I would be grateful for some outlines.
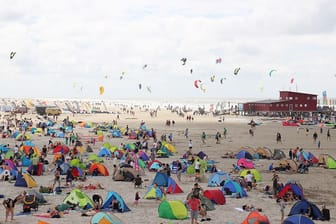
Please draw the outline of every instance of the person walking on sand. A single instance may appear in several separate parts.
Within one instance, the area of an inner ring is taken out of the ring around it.
[[[206,134],[203,130],[201,137],[202,143],[205,144],[206,142]]]
[[[189,138],[189,130],[190,129],[186,128],[184,134],[185,138]]]
[[[139,192],[136,192],[135,195],[135,199],[133,204],[136,206],[137,206],[140,199]]]
[[[227,128],[225,126],[224,129],[223,134],[225,139],[226,139],[227,133]]]
[[[327,140],[331,140],[330,131],[330,129],[328,129],[327,132]]]

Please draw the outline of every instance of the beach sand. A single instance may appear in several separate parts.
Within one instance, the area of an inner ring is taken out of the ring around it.
[[[158,111],[157,117],[151,118],[148,112],[135,111],[135,115],[121,114],[117,124],[122,127],[138,128],[141,121],[145,121],[147,127],[156,130],[158,138],[163,134],[173,133],[173,145],[176,147],[178,154],[161,160],[166,163],[178,159],[187,151],[189,139],[193,140],[193,153],[204,151],[210,159],[217,161],[217,166],[221,171],[230,172],[237,159],[227,159],[221,158],[227,151],[238,152],[241,147],[248,146],[253,148],[262,147],[283,149],[288,157],[288,148],[300,147],[318,157],[322,153],[327,153],[335,157],[336,130],[331,129],[331,140],[327,141],[326,128],[319,138],[321,142],[321,149],[317,150],[317,144],[313,143],[312,133],[315,129],[319,132],[319,127],[310,126],[310,132],[307,137],[303,128],[297,133],[297,127],[283,127],[279,120],[266,120],[256,128],[253,136],[248,134],[250,117],[225,116],[225,122],[219,122],[218,117],[206,116],[194,116],[194,121],[189,121],[163,109]],[[114,182],[111,176],[103,177],[89,177],[83,185],[100,183],[104,186],[105,190],[84,190],[90,197],[95,193],[100,193],[104,199],[108,191],[115,191],[121,195],[131,210],[130,212],[116,214],[125,224],[138,223],[150,224],[169,223],[190,223],[190,219],[182,220],[166,220],[158,217],[158,201],[152,200],[140,199],[138,207],[133,205],[135,191],[139,191],[141,198],[146,193],[147,187],[153,179],[155,173],[146,171],[142,179],[146,179],[143,189],[135,190],[131,182]],[[202,223],[233,223],[238,224],[242,222],[249,213],[237,210],[245,204],[252,204],[263,209],[262,213],[268,217],[271,223],[280,223],[280,207],[274,199],[270,198],[260,191],[267,185],[272,186],[272,174],[268,169],[269,164],[276,161],[259,159],[255,162],[256,168],[262,173],[263,181],[259,182],[256,189],[248,192],[248,197],[239,199],[226,198],[226,205],[216,205],[216,210],[208,212],[212,220]],[[284,183],[290,180],[298,182],[303,186],[305,197],[320,207],[323,203],[330,209],[331,219],[330,223],[336,223],[334,213],[336,206],[334,200],[336,196],[335,190],[336,182],[334,170],[317,167],[311,167],[308,174],[296,174],[279,173],[280,181]],[[37,223],[38,219],[51,223],[90,223],[90,217],[82,217],[79,211],[71,211],[60,219],[45,218],[39,218],[32,215],[16,215],[14,220],[9,223]],[[109,122],[116,118],[116,114],[100,114],[80,115],[64,114],[57,119],[60,121],[67,116],[76,121]],[[184,202],[194,183],[194,178],[182,174],[182,182],[177,182],[185,193],[168,195],[167,200],[177,199]],[[63,189],[62,195],[52,195],[44,196],[49,204],[40,206],[38,213],[44,213],[50,208],[61,203],[71,189]],[[14,187],[14,183],[0,182],[0,193],[12,198],[26,189],[19,187]],[[45,172],[43,176],[33,176],[39,185],[46,186],[53,184],[53,173]],[[48,143],[49,137],[45,136],[31,135],[34,142],[40,150],[43,145]],[[103,140],[119,146],[123,142],[134,142],[125,137],[121,138],[106,138]],[[217,131],[223,132],[225,126],[228,131],[226,139],[222,138],[220,144],[215,143],[215,135]],[[13,146],[20,143],[12,139],[1,139],[1,143]],[[74,131],[80,134],[89,135],[89,129],[77,127]],[[95,146],[91,144],[96,154],[100,149],[103,142],[96,142]],[[204,130],[207,135],[206,145],[201,143],[201,134]],[[207,179],[210,174],[206,174],[201,185],[203,189],[207,189]],[[112,169],[112,160],[105,160],[104,163],[111,173]],[[276,143],[276,132],[282,133],[282,143]],[[166,120],[175,120],[175,125],[169,127],[165,125]],[[286,204],[285,215],[287,215],[294,202]],[[22,204],[16,204],[15,213],[22,211]],[[0,209],[0,218],[2,224],[4,220],[4,209]],[[185,128],[189,128],[189,138],[185,139],[184,132]],[[49,154],[47,159],[52,162],[53,155]],[[25,117],[32,117],[35,121],[36,115],[25,115]],[[171,176],[177,181],[175,174]],[[66,180],[61,180],[63,186]],[[74,182],[79,185],[82,182]],[[149,145],[153,142],[151,138]],[[64,142],[64,139],[57,139]],[[320,220],[315,223],[322,223]]]

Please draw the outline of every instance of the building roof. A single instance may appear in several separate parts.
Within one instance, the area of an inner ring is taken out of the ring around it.
[[[251,103],[256,104],[263,104],[278,103],[287,101],[289,100],[275,100],[269,99],[267,100],[263,100],[255,101],[247,102],[247,104],[253,104]]]
[[[306,93],[291,91],[280,91],[280,93],[288,93],[297,94],[308,95],[312,95],[317,96],[317,94]]]

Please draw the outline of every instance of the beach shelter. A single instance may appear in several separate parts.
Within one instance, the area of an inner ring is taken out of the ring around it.
[[[168,185],[166,189],[166,192],[170,194],[184,193],[183,192],[183,191],[173,178],[169,176],[168,179]]]
[[[247,151],[246,150],[242,150],[238,152],[236,156],[237,159],[243,158],[253,160],[253,155]]]
[[[211,174],[211,175],[208,180],[208,186],[211,187],[216,187],[221,186],[221,183],[222,185],[224,181],[229,180],[232,178],[227,173],[219,171],[220,172],[218,172]]]
[[[226,188],[231,192],[235,194],[235,195],[239,194],[241,198],[242,197],[247,197],[247,194],[243,187],[237,182],[233,180],[226,180],[222,188],[222,192],[225,194],[226,190],[227,192]]]
[[[319,160],[318,159],[315,155],[310,152],[308,152],[308,160],[309,160],[314,164],[318,164]]]
[[[103,164],[98,163],[95,163],[91,164],[89,171],[90,174],[93,174],[95,170],[98,172],[98,175],[107,176],[109,175],[109,173],[107,169]]]
[[[19,173],[18,175],[15,183],[14,186],[21,187],[26,187],[30,188],[37,187],[37,184],[33,177],[30,174],[26,173],[22,173],[24,174]]]
[[[43,220],[39,220],[38,219],[37,224],[51,224],[49,222],[41,221]]]
[[[23,134],[25,133],[20,133],[16,135],[15,140],[19,141],[23,141],[30,140],[30,135],[27,133]]]
[[[58,145],[54,147],[53,152],[55,154],[60,153],[65,154],[69,153],[69,147],[64,145]]]
[[[182,220],[187,218],[188,216],[188,212],[186,207],[183,202],[182,202],[179,200],[165,200],[161,202],[158,208],[159,217],[163,218],[168,219]]]
[[[152,185],[156,183],[160,188],[160,186],[167,187],[168,185],[168,175],[166,173],[158,172],[157,172],[152,182]]]
[[[319,158],[319,162],[317,162],[321,165],[325,165],[325,168],[332,169],[336,169],[336,161],[331,155],[327,154],[320,154]]]
[[[193,164],[189,165],[187,168],[186,173],[190,175],[191,174],[195,174],[195,168],[194,168],[196,160],[199,159],[201,165],[200,168],[200,172],[201,174],[204,173],[204,172],[207,168],[207,164],[204,160],[200,159],[197,155],[196,157],[195,155]]]
[[[201,200],[201,204],[204,204],[206,206],[206,210],[209,211],[215,210],[214,203],[213,201],[212,201],[208,198],[203,195],[200,195],[199,199]],[[187,199],[188,201],[191,197],[193,193],[191,191],[187,196],[186,200]]]
[[[126,204],[122,197],[116,192],[111,191],[109,192],[108,192],[106,197],[102,206],[103,209],[109,209],[111,207],[112,203],[112,202],[115,198],[119,203],[119,208],[121,213],[131,211]]]
[[[197,155],[200,159],[204,160],[203,159],[208,155],[206,154],[202,151],[201,151],[197,153]]]
[[[76,166],[74,167],[72,167],[72,171],[71,172],[73,177],[75,178],[84,177],[84,173],[81,168],[80,168]]]
[[[90,154],[88,158],[89,161],[96,163],[101,163],[105,160],[102,159],[104,158],[98,157],[98,155],[94,154]]]
[[[285,158],[286,158],[286,154],[282,151],[284,150],[278,149],[274,149],[273,157],[271,157],[275,160],[279,160]]]
[[[83,209],[86,209],[93,208],[93,203],[89,196],[84,193],[80,190],[76,188],[77,189],[73,189],[70,193],[63,201],[63,203],[67,203],[68,202],[71,204],[78,204],[79,207]]]
[[[287,183],[279,192],[277,196],[277,198],[281,198],[289,191],[293,192],[293,195],[301,199],[304,199],[303,189],[298,185],[294,183]]]
[[[72,159],[69,163],[70,166],[74,167],[78,167],[83,170],[86,168],[85,166],[79,159],[75,158],[76,159]]]
[[[150,185],[148,188],[148,190],[144,196],[144,199],[158,199],[158,198],[162,200],[165,198],[163,193],[160,188],[159,186],[155,187],[154,185]]]
[[[249,169],[253,169],[254,168],[254,164],[252,160],[249,160],[245,158],[240,158],[239,160],[238,158],[237,165],[243,168]]]
[[[121,220],[118,217],[111,213],[99,212],[98,212],[92,218],[91,217],[90,224],[123,224]]]
[[[220,189],[208,189],[210,190],[205,190],[203,194],[206,197],[212,201],[213,203],[221,205],[224,205],[226,201],[225,198],[225,197],[223,193]]]
[[[301,214],[296,215],[290,216],[283,221],[283,224],[314,224],[314,222],[309,218],[308,217]]]
[[[265,159],[269,159],[272,158],[272,152],[269,148],[265,147],[260,147],[256,149],[256,153],[259,154],[259,158]]]
[[[314,220],[322,220],[323,218],[323,216],[321,210],[313,203],[306,200],[299,200],[301,201],[297,201],[292,207],[288,215],[289,216],[300,214],[304,215],[309,213],[310,211],[310,217]]]
[[[113,138],[121,138],[122,136],[122,134],[120,130],[119,129],[115,129],[111,131],[111,134]]]
[[[171,144],[167,142],[163,141],[162,144],[163,145],[167,148],[169,152],[174,153],[176,153],[177,152],[175,146],[174,146]]]
[[[257,211],[256,210],[251,212],[250,212],[243,222],[241,223],[244,224],[270,224],[270,222],[267,217],[267,216],[261,214]]]
[[[279,167],[288,167],[289,165],[290,169],[289,171],[296,172],[297,172],[298,167],[296,162],[294,160],[286,159],[281,159],[280,161],[279,159],[278,166]]]
[[[112,179],[116,181],[133,181],[135,178],[137,174],[134,168],[130,167],[119,167],[117,171],[115,173]]]
[[[110,150],[104,147],[102,147],[98,153],[97,156],[100,157],[111,157],[112,153]]]
[[[240,172],[240,176],[245,177],[247,175],[247,171],[250,171],[256,181],[258,182],[262,181],[262,177],[259,171],[255,169],[245,169]]]
[[[33,189],[29,190],[27,192],[28,195],[34,195],[38,203],[39,204],[43,204],[47,202],[44,197],[42,193],[40,193]]]

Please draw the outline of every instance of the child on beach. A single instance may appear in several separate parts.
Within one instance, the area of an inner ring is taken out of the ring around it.
[[[135,195],[135,199],[133,204],[136,206],[137,206],[140,199],[139,192],[136,192]]]

